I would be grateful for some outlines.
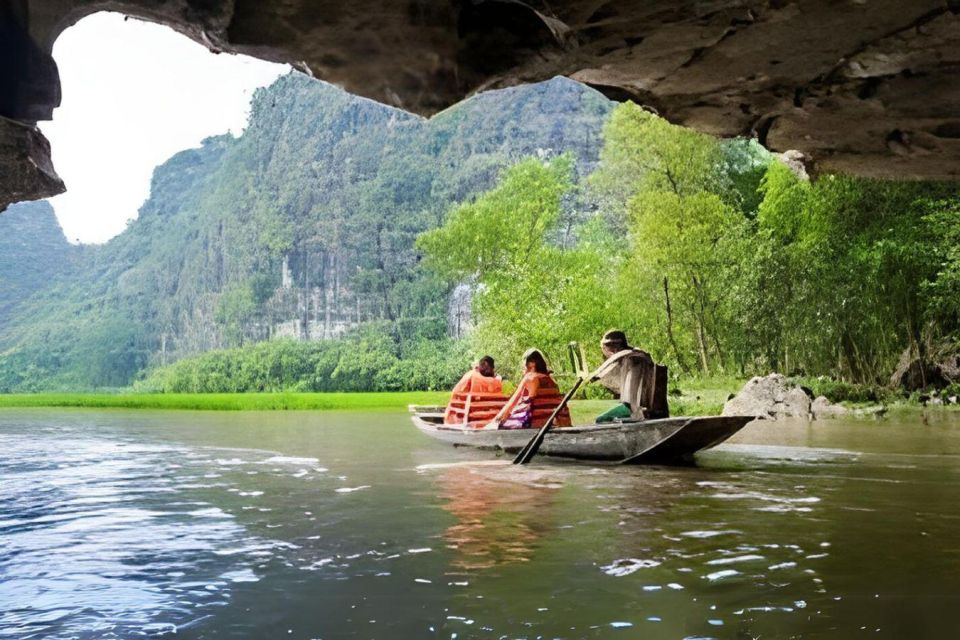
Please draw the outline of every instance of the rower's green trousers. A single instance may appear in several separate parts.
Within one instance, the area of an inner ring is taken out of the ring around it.
[[[620,403],[605,412],[596,418],[596,424],[613,422],[617,419],[626,419],[631,417],[631,411],[629,406],[625,403]]]

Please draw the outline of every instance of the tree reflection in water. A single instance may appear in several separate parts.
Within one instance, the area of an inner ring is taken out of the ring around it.
[[[459,551],[451,563],[451,569],[466,571],[491,568],[502,565],[528,561],[537,547],[537,542],[550,527],[549,520],[550,507],[562,484],[548,471],[532,471],[498,463],[497,465],[459,465],[448,467],[438,478],[441,488],[441,494],[448,502],[442,507],[458,520],[445,531],[444,537],[450,548]]]

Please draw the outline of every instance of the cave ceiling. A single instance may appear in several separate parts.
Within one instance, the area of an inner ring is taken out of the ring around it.
[[[96,10],[116,11],[169,26],[217,52],[236,52],[284,63],[374,100],[428,116],[478,91],[534,82],[561,74],[585,83],[618,100],[632,100],[677,123],[719,136],[752,135],[771,150],[801,152],[811,170],[900,179],[960,179],[960,0],[805,0],[795,1],[529,0],[0,0],[0,204],[50,196],[65,189],[51,163],[49,146],[34,124],[49,119],[60,100],[60,83],[51,52],[56,37],[67,27]]]

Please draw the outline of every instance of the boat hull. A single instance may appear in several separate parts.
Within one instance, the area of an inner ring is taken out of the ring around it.
[[[641,421],[551,429],[546,434],[537,455],[562,458],[634,464],[690,464],[696,452],[716,446],[733,435],[755,418],[751,416],[710,416],[706,417],[680,417]],[[447,425],[437,422],[437,413],[414,413],[412,420],[420,431],[436,439],[455,445],[505,451],[510,454],[519,451],[536,432],[532,429],[510,430],[486,430]]]

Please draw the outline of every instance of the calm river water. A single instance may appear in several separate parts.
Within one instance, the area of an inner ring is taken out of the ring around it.
[[[451,448],[417,433],[403,413],[222,413],[37,410],[0,411],[0,638],[133,638],[175,635],[179,638],[738,638],[956,638],[960,629],[960,414],[929,413],[925,419],[807,423],[754,423],[729,444],[702,456],[698,468],[605,467],[540,462],[518,469],[488,453]]]

